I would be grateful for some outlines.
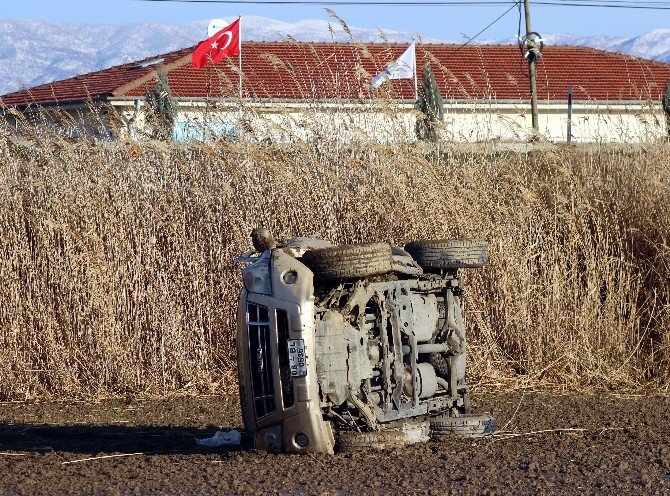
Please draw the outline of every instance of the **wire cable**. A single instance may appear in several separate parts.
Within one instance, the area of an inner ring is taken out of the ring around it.
[[[517,6],[520,8],[521,0],[519,0],[511,4],[513,5],[501,14],[484,28],[472,37],[471,37],[464,43],[454,50],[451,54],[452,55],[456,53],[461,49],[466,46],[473,41],[500,20],[507,14]]]
[[[371,1],[355,0],[245,0],[138,0],[136,1],[155,2],[182,3],[244,4],[279,5],[297,5],[344,6],[387,6],[410,7],[418,6],[422,7],[439,6],[463,6],[482,5],[486,6],[501,5],[506,5],[512,2],[501,0],[443,1],[395,1],[375,0]]]
[[[317,6],[373,6],[396,7],[437,7],[460,6],[481,6],[508,5],[509,1],[497,0],[482,0],[462,1],[454,0],[450,1],[440,0],[433,1],[425,0],[411,1],[407,0],[399,1],[373,0],[292,0],[137,0],[135,1],[170,3],[228,4],[251,5],[294,5]],[[560,6],[598,8],[634,9],[647,10],[670,10],[670,1],[646,1],[640,2],[633,0],[588,0],[584,1],[576,0],[534,0],[532,5],[541,6]]]
[[[559,6],[584,7],[601,8],[633,9],[646,10],[670,10],[670,3],[665,2],[661,5],[632,4],[628,3],[627,4],[611,3],[611,0],[607,3],[592,3],[594,0],[590,0],[590,3],[573,1],[569,2],[555,1],[534,1],[532,5]]]

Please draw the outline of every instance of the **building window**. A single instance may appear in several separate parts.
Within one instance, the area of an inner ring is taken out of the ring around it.
[[[225,138],[234,139],[237,137],[237,130],[235,124],[231,122],[221,121],[217,121],[203,122],[195,119],[187,121],[176,121],[173,128],[173,137],[174,141],[186,141],[190,140],[205,141]]]

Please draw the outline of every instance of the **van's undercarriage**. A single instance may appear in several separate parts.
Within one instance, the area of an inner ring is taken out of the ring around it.
[[[238,323],[238,352],[243,415],[258,448],[274,451],[333,453],[336,443],[342,448],[397,446],[449,434],[485,434],[495,429],[492,417],[468,415],[469,394],[466,382],[466,333],[461,308],[462,290],[457,268],[485,265],[487,253],[480,242],[446,241],[454,246],[422,253],[408,244],[407,251],[381,244],[334,247],[318,238],[295,238],[283,246],[269,245],[258,258],[249,254],[238,261],[254,262],[243,271],[245,286],[241,296]],[[435,257],[454,254],[466,256],[435,261]]]

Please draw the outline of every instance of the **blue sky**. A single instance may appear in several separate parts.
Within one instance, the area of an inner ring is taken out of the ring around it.
[[[4,0],[5,5],[0,10],[0,17],[7,19],[32,19],[84,23],[126,23],[152,21],[176,23],[242,14],[265,16],[290,22],[298,20],[315,18],[329,19],[323,7],[311,6],[288,6],[160,3],[144,2],[132,0],[25,0],[9,4],[9,0]],[[351,25],[362,27],[381,27],[454,40],[462,39],[461,33],[472,36],[503,12],[507,7],[498,5],[494,6],[450,7],[381,7],[359,6],[337,7],[335,11]],[[620,35],[629,36],[641,34],[657,28],[670,28],[670,11],[640,11],[616,9],[534,6],[532,10],[533,29],[541,33],[565,33],[581,35]],[[514,9],[483,35],[482,39],[501,39],[515,35],[517,30],[518,14]]]

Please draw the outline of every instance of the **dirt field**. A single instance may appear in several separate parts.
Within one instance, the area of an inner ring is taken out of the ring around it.
[[[670,494],[670,399],[665,397],[621,397],[512,392],[507,394],[475,393],[475,408],[494,413],[504,431],[499,437],[482,440],[452,440],[413,446],[399,451],[321,456],[278,456],[243,449],[227,451],[196,446],[195,437],[207,437],[220,428],[239,428],[241,424],[236,398],[181,398],[157,401],[92,404],[0,404],[0,472],[2,480],[1,494],[410,494],[527,494],[550,493],[587,494]],[[110,455],[127,455],[89,460],[82,459]]]

